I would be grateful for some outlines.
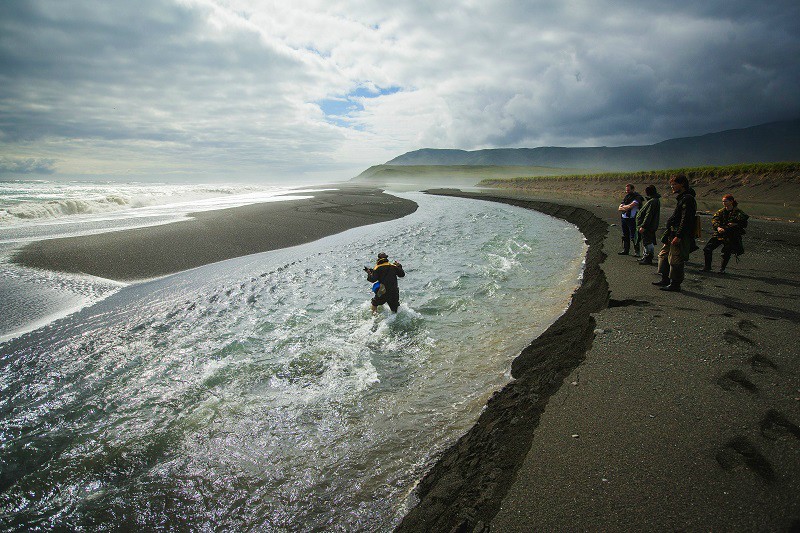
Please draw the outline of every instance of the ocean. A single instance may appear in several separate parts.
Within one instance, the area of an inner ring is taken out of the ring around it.
[[[18,273],[0,279],[4,287],[14,275],[36,280],[37,290],[78,291],[84,303],[24,334],[11,334],[0,346],[0,522],[4,529],[102,529],[123,528],[211,530],[390,531],[413,502],[413,488],[437,455],[473,425],[490,395],[510,380],[510,361],[564,311],[581,276],[586,244],[575,226],[542,214],[502,204],[413,193],[397,193],[418,203],[420,209],[405,218],[354,229],[300,246],[233,259],[146,282],[124,285],[85,276],[19,271],[5,261],[0,266]],[[372,263],[379,250],[404,264],[400,312],[372,315],[363,267]],[[114,224],[134,224],[126,208],[115,211]],[[76,222],[95,232],[97,220]],[[313,195],[313,191],[286,190],[293,195]],[[239,192],[270,195],[268,190]]]

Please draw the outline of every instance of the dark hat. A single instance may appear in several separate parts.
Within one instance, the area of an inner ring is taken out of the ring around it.
[[[388,259],[388,255],[385,253],[382,252],[377,255],[378,259]]]

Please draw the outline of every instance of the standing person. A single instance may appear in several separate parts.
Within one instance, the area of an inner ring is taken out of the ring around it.
[[[380,282],[380,289],[376,290],[376,295],[371,301],[373,314],[377,313],[377,307],[387,302],[392,312],[396,313],[399,307],[399,293],[398,278],[404,277],[405,273],[400,263],[396,262],[390,263],[386,253],[378,253],[377,260],[375,268],[363,267],[367,274],[368,282]]]
[[[679,292],[681,284],[684,278],[684,264],[688,260],[690,252],[696,249],[694,238],[696,211],[696,201],[694,195],[694,190],[689,187],[688,179],[685,174],[678,174],[670,177],[669,183],[672,191],[676,196],[677,203],[674,211],[667,222],[667,227],[662,239],[663,246],[658,257],[658,271],[661,275],[661,280],[653,283],[666,291]]]
[[[648,185],[645,190],[646,195],[645,200],[635,219],[636,224],[635,245],[640,241],[644,244],[644,255],[638,264],[647,265],[653,265],[654,249],[656,238],[656,234],[660,221],[660,195],[654,185]]]
[[[732,253],[738,256],[744,253],[742,239],[749,216],[738,208],[738,203],[731,194],[727,194],[722,197],[723,207],[712,216],[712,226],[715,230],[703,250],[704,254],[705,264],[702,270],[706,272],[711,271],[712,253],[717,247],[722,246],[722,261],[719,273],[724,273]]]
[[[626,194],[618,208],[621,215],[622,241],[623,249],[618,255],[629,255],[630,243],[634,238],[635,234],[635,218],[638,211],[643,202],[643,198],[639,193],[635,192],[635,187],[631,184],[626,184]],[[638,243],[634,243],[634,253],[638,256],[639,252]]]

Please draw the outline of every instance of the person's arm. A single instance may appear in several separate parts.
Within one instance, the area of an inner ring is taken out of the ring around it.
[[[398,277],[404,277],[405,273],[400,263],[395,261],[394,264],[396,271]]]
[[[677,226],[675,230],[675,236],[671,242],[674,246],[680,244],[681,240],[681,236],[684,232],[687,219],[687,215],[688,211],[686,202],[683,202],[680,210],[679,217],[679,221]]]
[[[719,231],[721,224],[721,213],[722,212],[718,211],[713,215],[711,223],[712,227],[715,231]]]
[[[639,211],[639,215],[636,216],[643,215],[642,222],[638,227],[638,233],[644,233],[651,223],[654,215],[654,212],[652,208],[652,204],[647,204],[651,206],[650,209],[646,207]]]

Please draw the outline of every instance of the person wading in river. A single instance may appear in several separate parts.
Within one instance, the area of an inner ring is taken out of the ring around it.
[[[404,277],[405,273],[402,266],[399,262],[389,262],[387,253],[379,253],[375,268],[364,267],[369,282],[379,282],[379,286],[375,288],[375,296],[371,301],[373,314],[377,312],[378,307],[385,303],[388,304],[392,312],[396,313],[399,307],[399,293],[398,278]]]

